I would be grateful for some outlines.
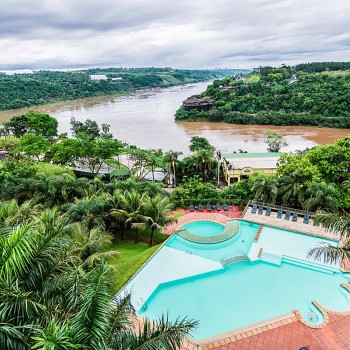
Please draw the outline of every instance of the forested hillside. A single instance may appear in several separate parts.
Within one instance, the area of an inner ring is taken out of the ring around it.
[[[5,75],[0,73],[0,110],[4,110],[20,108],[66,100],[104,95],[130,92],[139,89],[157,87],[162,87],[202,81],[218,78],[235,72],[231,70],[179,70],[168,68],[156,68],[126,69],[110,68],[108,69],[93,69],[81,71],[62,72],[52,71],[41,71],[30,74]],[[106,75],[107,80],[91,80],[89,75]]]
[[[306,125],[350,128],[350,63],[338,62],[324,63],[316,63],[304,64],[293,67],[282,66],[281,68],[263,67],[256,69],[252,73],[245,76],[238,75],[214,81],[200,97],[208,97],[213,99],[213,107],[208,111],[200,111],[195,108],[185,109],[181,106],[176,114],[177,120],[199,120],[218,121],[239,124]]]

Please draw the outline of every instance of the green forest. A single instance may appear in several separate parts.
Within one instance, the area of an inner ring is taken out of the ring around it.
[[[93,69],[66,72],[50,71],[39,71],[32,74],[20,74],[8,75],[0,73],[0,110],[4,110],[15,109],[67,100],[104,95],[119,94],[131,92],[140,89],[159,87],[164,87],[213,79],[234,73],[234,70],[180,70],[168,68],[134,68],[130,69],[114,68],[103,69],[97,68]],[[109,79],[97,81],[90,79],[90,75],[98,75],[105,75]]]
[[[301,64],[296,66],[283,66],[279,68],[269,67],[261,67],[254,69],[252,73],[245,75],[239,74],[214,81],[199,97],[208,97],[212,99],[214,104],[210,110],[204,111],[193,108],[186,111],[182,105],[176,113],[176,119],[190,121],[201,120],[239,124],[282,125],[304,125],[340,128],[350,128],[350,64],[345,62],[324,62],[318,63]]]

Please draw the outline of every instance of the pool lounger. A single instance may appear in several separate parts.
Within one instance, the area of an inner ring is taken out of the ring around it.
[[[206,207],[207,211],[211,211],[211,207],[210,203],[207,203]]]
[[[266,217],[267,216],[270,216],[271,212],[271,207],[268,207],[265,212]]]
[[[263,212],[263,205],[260,205],[258,209],[258,214],[262,214]]]
[[[228,207],[227,203],[224,203],[223,206],[224,211],[228,211]]]
[[[282,208],[279,208],[277,214],[276,218],[277,217],[278,218],[282,218],[283,214]]]
[[[203,205],[200,203],[198,206],[198,210],[202,212],[203,210]]]
[[[193,204],[191,202],[190,207],[190,212],[194,212],[195,209]]]
[[[291,212],[288,210],[285,215],[284,218],[285,220],[289,220],[291,215]]]
[[[220,203],[217,203],[216,205],[216,209],[217,211],[221,211],[221,207]]]
[[[309,222],[309,213],[306,213],[304,214],[303,223],[308,224]]]
[[[257,205],[255,204],[254,204],[251,210],[251,213],[256,213],[257,209]]]
[[[296,222],[298,218],[298,213],[296,212],[294,212],[292,217],[292,221],[295,221]]]

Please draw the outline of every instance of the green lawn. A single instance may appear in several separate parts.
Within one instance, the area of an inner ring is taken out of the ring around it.
[[[151,247],[150,248],[148,244],[140,242],[135,244],[133,240],[120,240],[118,239],[113,246],[108,250],[115,250],[119,252],[120,256],[109,260],[109,264],[116,268],[119,274],[117,286],[118,290],[127,282],[130,278],[149,258],[159,247],[159,245]]]

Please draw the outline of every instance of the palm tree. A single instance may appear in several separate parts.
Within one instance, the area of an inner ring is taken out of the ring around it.
[[[165,162],[169,164],[168,166],[168,170],[170,177],[171,182],[173,185],[173,187],[176,187],[176,163],[178,159],[179,156],[183,154],[182,152],[179,152],[171,150],[169,152],[165,153],[164,158]]]
[[[306,186],[303,180],[299,175],[297,171],[292,173],[281,177],[279,181],[279,193],[281,193],[282,197],[283,204],[292,206],[297,207],[301,205],[304,201],[304,197]]]
[[[316,215],[314,220],[315,224],[319,225],[321,224],[327,231],[340,236],[341,244],[338,248],[329,244],[323,244],[310,250],[308,253],[308,257],[312,257],[317,260],[321,260],[332,263],[337,261],[340,259],[350,259],[350,216],[346,213],[333,212],[319,211]]]
[[[135,330],[133,325],[137,323],[129,296],[111,303],[115,290],[115,271],[104,262],[95,264],[89,269],[85,270],[80,268],[82,261],[77,253],[74,229],[67,215],[60,213],[57,208],[45,210],[41,215],[25,225],[16,226],[10,230],[0,231],[0,348],[10,350],[49,349],[56,350],[91,349],[95,350],[126,349],[175,349],[180,347],[185,336],[196,326],[196,322],[186,320],[178,321],[172,324],[165,319],[152,323],[147,320]]]
[[[254,199],[256,200],[269,202],[270,203],[274,203],[278,192],[278,180],[275,175],[260,174],[256,174],[251,178],[252,184],[252,192],[255,193]]]
[[[329,209],[333,210],[336,209],[338,201],[338,193],[336,189],[333,184],[328,184],[325,182],[313,182],[306,191],[305,196],[309,198],[304,201],[303,206],[306,210],[313,211],[321,209]]]
[[[145,219],[151,230],[150,241],[149,245],[152,246],[153,244],[153,236],[155,231],[160,231],[163,227],[172,222],[176,221],[176,219],[170,216],[168,216],[172,209],[172,206],[170,202],[168,197],[162,197],[160,194],[155,197],[146,197],[144,207]]]

